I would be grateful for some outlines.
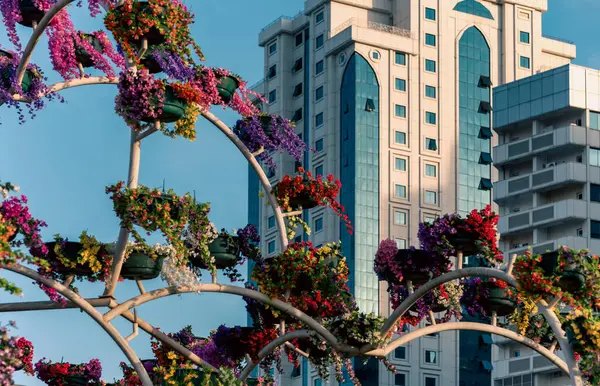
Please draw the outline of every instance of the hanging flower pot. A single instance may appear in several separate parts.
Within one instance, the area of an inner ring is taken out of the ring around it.
[[[321,359],[325,358],[330,354],[325,350],[321,349],[309,339],[302,339],[298,341],[297,346],[302,352],[308,353],[311,358],[317,359]]]
[[[77,62],[81,64],[85,68],[92,67],[95,63],[93,59],[91,54],[87,52],[87,50],[81,46],[76,46],[75,51],[75,55]],[[81,34],[81,39],[88,41],[97,52],[102,52],[103,48],[98,38],[93,35],[89,34]]]
[[[223,77],[218,77],[217,82],[217,88],[220,98],[226,103],[230,103],[236,91],[239,87],[239,80],[232,76],[221,76]]]
[[[31,86],[33,79],[33,74],[30,70],[26,70],[21,84],[22,89],[24,93],[28,92]],[[11,88],[11,72],[7,66],[2,73],[2,87],[7,90]],[[12,54],[4,50],[0,50],[0,55],[9,58],[13,58]]]
[[[89,383],[85,375],[68,375],[63,377],[64,384],[71,386],[71,385],[75,386],[80,385],[89,385]]]
[[[155,57],[155,54],[159,48],[157,47],[152,50],[148,50],[148,51],[143,57],[141,60],[141,64],[147,69],[150,74],[154,74],[161,73],[164,71]]]
[[[164,257],[160,257],[156,260],[140,252],[132,252],[123,264],[121,272],[121,276],[126,279],[133,280],[150,280],[158,277],[161,271],[164,259]]]
[[[77,263],[81,251],[83,247],[81,243],[67,241],[59,244],[56,242],[45,243],[48,250],[47,260],[51,262],[53,271],[66,274],[75,274],[83,276],[88,276],[93,274],[93,271],[88,267]],[[59,248],[60,256],[57,255],[56,250],[57,246]],[[69,266],[68,262],[72,262],[76,266]]]
[[[36,24],[40,22],[45,14],[46,13],[36,7],[33,0],[19,0],[19,9],[21,14],[22,20],[17,23],[27,27],[33,27],[34,21]]]
[[[142,205],[147,205],[147,210],[150,212],[158,212],[158,206],[163,207],[168,204],[170,208],[169,213],[170,218],[178,222],[183,214],[180,210],[179,206],[175,204],[174,198],[170,195],[166,194],[162,194],[158,196],[149,192],[147,193],[140,193],[136,201]],[[137,225],[142,225],[140,224],[136,222]]]
[[[311,182],[307,177],[304,177],[301,183],[305,188],[299,192],[294,195],[294,197],[289,197],[289,205],[294,211],[302,209],[302,210],[306,210],[314,208],[318,206],[318,202],[311,195],[309,189]],[[280,184],[277,184],[274,188],[277,196],[277,189]]]
[[[165,97],[161,111],[157,119],[165,123],[169,123],[176,122],[184,116],[187,105],[187,103],[176,95],[173,88],[171,86],[167,85],[165,89]],[[156,119],[148,117],[141,120],[148,123],[152,122]]]
[[[433,278],[433,271],[427,262],[429,262],[435,257],[426,251],[417,249],[400,249],[396,255],[396,261],[401,262],[405,262],[402,272],[403,279],[401,283],[405,283],[411,281],[413,285],[422,285],[429,281]]]
[[[438,313],[447,311],[449,309],[449,305],[439,304],[441,303],[436,303],[431,307],[431,311],[435,313]]]
[[[234,266],[237,263],[240,251],[233,247],[228,245],[227,237],[220,236],[212,242],[209,246],[209,250],[212,257],[213,256],[215,260],[215,264],[217,269],[223,269]],[[237,237],[233,236],[233,240],[237,241]]]
[[[586,281],[585,275],[578,264],[575,263],[567,264],[561,269],[559,269],[559,257],[561,257],[561,253],[567,253],[563,250],[559,251],[553,251],[542,254],[542,259],[539,265],[544,271],[546,276],[560,275],[558,286],[564,291],[572,293],[580,292],[584,288]]]
[[[457,252],[462,252],[464,256],[476,255],[482,251],[482,245],[480,240],[474,239],[473,236],[466,231],[459,228],[456,233],[447,236],[449,243],[454,247]]]
[[[506,288],[500,288],[494,283],[487,282],[482,284],[490,295],[481,299],[481,305],[488,316],[492,314],[494,310],[498,316],[506,316],[512,314],[516,308],[516,302],[508,296]]]

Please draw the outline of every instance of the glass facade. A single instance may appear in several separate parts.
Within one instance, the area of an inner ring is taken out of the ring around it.
[[[454,11],[466,13],[485,18],[489,19],[494,20],[494,19],[490,11],[483,5],[475,0],[467,0],[460,2],[454,7]]]
[[[459,62],[459,105],[460,109],[459,136],[459,146],[458,155],[459,159],[458,172],[459,176],[458,211],[463,215],[474,209],[480,209],[491,203],[491,192],[479,189],[481,178],[491,178],[491,166],[478,163],[482,152],[491,153],[491,140],[478,137],[481,126],[490,127],[490,114],[480,112],[479,107],[482,101],[490,103],[490,88],[479,87],[479,80],[481,76],[490,76],[490,50],[484,37],[477,28],[471,27],[465,32],[460,41],[459,46],[460,57]]]
[[[379,186],[379,125],[379,84],[373,69],[361,55],[354,53],[348,62],[341,85],[341,126],[343,133],[341,137],[341,155],[342,159],[341,176],[342,188],[340,197],[342,205],[346,208],[348,215],[354,226],[354,235],[350,235],[341,227],[342,250],[347,259],[349,270],[349,286],[355,297],[361,311],[379,313],[379,282],[373,270],[373,261],[379,242],[379,201],[380,197]],[[368,98],[374,101],[375,111],[366,111],[364,107]],[[377,372],[372,384],[377,385]]]
[[[588,127],[591,129],[596,130],[600,130],[600,121],[599,116],[600,118],[600,113],[594,111],[590,111],[589,114],[589,122]]]

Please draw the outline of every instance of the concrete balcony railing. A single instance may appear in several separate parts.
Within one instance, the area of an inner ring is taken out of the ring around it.
[[[538,227],[547,227],[571,220],[586,220],[588,217],[588,205],[586,201],[572,199],[574,200],[564,200],[515,213],[508,216],[502,216],[499,221],[498,226],[498,231],[502,236],[520,232],[528,231]]]
[[[521,162],[530,158],[548,153],[567,150],[570,147],[579,147],[586,146],[587,142],[587,129],[583,127],[574,125],[569,125],[547,132],[538,134],[529,138],[497,146],[494,149],[494,165],[500,166],[512,163]]]
[[[530,356],[506,359],[504,360],[498,360],[493,362],[494,370],[493,375],[494,379],[500,379],[519,374],[538,373],[556,371],[558,368],[547,359],[540,355],[536,354]],[[560,358],[564,360],[564,354],[560,351],[555,352]]]
[[[494,195],[494,201],[498,203],[515,196],[528,192],[534,192],[554,189],[574,183],[585,183],[587,180],[587,168],[585,164],[574,162],[569,163],[553,164],[548,164],[544,170],[533,172],[508,179],[495,182],[493,191]]]
[[[520,244],[519,248],[513,248],[504,252],[505,258],[508,258],[514,254],[521,255],[530,249],[533,254],[540,254],[548,251],[552,251],[556,250],[562,246],[566,246],[575,249],[588,249],[589,247],[587,238],[583,237],[569,236],[550,241],[546,241],[531,245]]]

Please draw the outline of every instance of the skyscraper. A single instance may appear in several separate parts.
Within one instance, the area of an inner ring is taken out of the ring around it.
[[[262,111],[279,114],[296,122],[298,133],[313,150],[304,158],[303,167],[317,174],[333,174],[342,181],[341,200],[355,228],[354,235],[348,235],[336,215],[318,208],[305,212],[304,217],[314,232],[307,238],[316,245],[341,239],[350,270],[350,286],[362,311],[389,315],[390,309],[385,286],[379,283],[373,271],[373,259],[380,239],[395,239],[400,248],[418,244],[417,233],[419,223],[449,212],[465,213],[492,203],[491,188],[496,175],[491,154],[495,139],[491,130],[493,102],[491,96],[491,86],[502,84],[569,63],[575,56],[575,45],[542,35],[542,13],[547,11],[547,0],[458,1],[454,0],[306,0],[304,11],[293,17],[280,17],[260,31],[259,43],[265,50],[265,79],[254,87],[269,100]],[[399,365],[400,374],[395,376],[382,371],[369,371],[365,385],[456,386],[491,383],[488,346],[481,358],[470,348],[461,353],[459,341],[490,341],[485,337],[446,333],[439,336],[426,337],[399,350],[390,358]],[[267,256],[279,251],[270,210],[258,196],[260,188],[251,174],[249,193],[250,206],[249,221],[258,225],[262,236],[262,248]],[[270,180],[275,184],[284,174],[293,174],[297,165],[282,155]],[[304,371],[294,378],[285,376],[290,385],[315,386],[313,375]]]

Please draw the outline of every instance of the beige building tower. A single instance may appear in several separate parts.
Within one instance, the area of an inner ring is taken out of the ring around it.
[[[269,99],[263,111],[279,114],[296,122],[297,131],[314,150],[304,158],[303,167],[317,174],[333,174],[342,180],[341,200],[355,227],[355,235],[348,235],[334,214],[318,208],[303,213],[313,232],[307,239],[316,245],[341,239],[350,270],[350,286],[362,311],[387,315],[390,311],[385,286],[379,283],[373,271],[373,259],[380,239],[394,238],[400,247],[418,245],[418,224],[449,212],[466,212],[492,203],[492,182],[498,179],[493,163],[492,148],[498,141],[492,133],[492,86],[506,83],[569,63],[575,56],[575,45],[542,35],[542,14],[548,10],[547,0],[306,0],[303,12],[293,17],[280,17],[259,33],[259,43],[264,49],[265,79],[253,87]],[[373,364],[356,364],[363,385],[426,386],[491,386],[491,339],[479,333],[449,333],[425,338],[398,349],[391,359],[397,363],[401,373],[395,376]],[[249,200],[249,222],[259,226],[266,255],[278,253],[274,220],[269,208],[259,199],[259,184],[250,173]],[[283,377],[282,385],[316,386],[321,384],[306,363],[300,369]],[[284,174],[293,174],[296,164],[283,156],[270,180],[275,184]]]

